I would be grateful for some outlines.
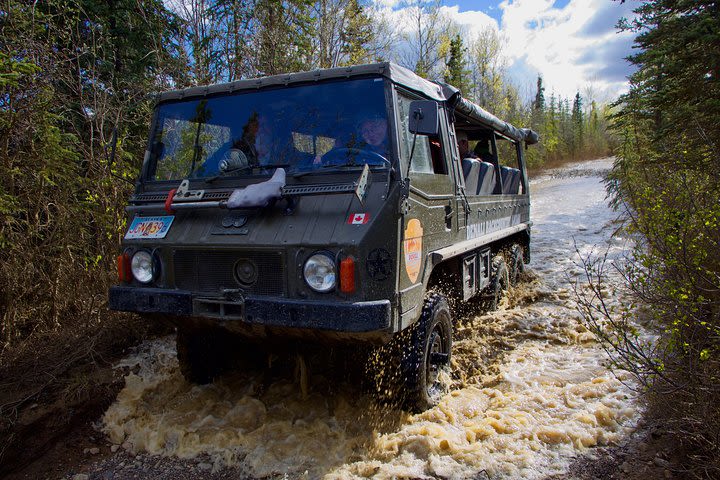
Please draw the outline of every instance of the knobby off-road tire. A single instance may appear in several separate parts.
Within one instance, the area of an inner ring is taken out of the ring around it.
[[[518,244],[513,244],[509,253],[509,266],[508,270],[509,284],[511,286],[516,286],[519,282],[521,276],[524,271],[523,248]]]
[[[176,336],[177,356],[181,372],[184,377],[188,382],[198,384],[206,384],[212,382],[214,378],[218,376],[222,369],[222,360],[217,335],[210,330],[178,328]]]
[[[493,258],[491,270],[491,276],[488,294],[486,304],[488,310],[493,311],[497,309],[508,288],[510,282],[508,268],[504,258],[500,255],[498,255]]]
[[[446,393],[446,388],[439,380],[439,375],[442,370],[450,368],[450,360],[452,345],[452,320],[446,297],[437,293],[431,293],[425,300],[421,317],[407,332],[403,332],[400,337],[403,341],[401,345],[402,351],[401,364],[402,378],[404,386],[403,404],[409,410],[416,412],[423,411],[437,404],[442,396]]]

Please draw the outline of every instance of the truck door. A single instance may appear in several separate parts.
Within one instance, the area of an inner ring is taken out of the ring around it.
[[[410,191],[407,203],[403,209],[400,228],[401,243],[399,265],[399,280],[401,321],[403,327],[415,320],[420,314],[423,301],[423,282],[427,280],[426,262],[429,252],[451,244],[457,231],[457,219],[456,192],[448,142],[446,115],[441,106],[441,134],[436,136],[417,135],[409,169]],[[398,88],[397,95],[400,132],[400,150],[406,169],[413,141],[413,135],[409,131],[407,123],[410,103],[419,98]]]

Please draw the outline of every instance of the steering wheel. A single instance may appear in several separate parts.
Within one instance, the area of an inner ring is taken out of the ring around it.
[[[218,169],[220,173],[225,173],[236,170],[246,168],[249,166],[249,160],[246,154],[241,149],[233,147],[226,152],[221,160],[218,164]]]
[[[361,165],[363,163],[367,163],[371,165],[376,165],[380,162],[385,165],[389,166],[391,165],[390,161],[380,154],[373,151],[349,147],[351,148],[340,148],[332,149],[322,156],[323,165],[334,165],[337,163],[338,165],[352,163],[347,160],[354,160],[353,156],[366,161],[358,163]],[[342,159],[342,163],[337,161]]]
[[[240,151],[246,156],[247,162],[249,166],[257,166],[259,163],[258,155],[256,150],[254,146],[250,144],[247,140],[241,139],[233,144],[232,148]]]

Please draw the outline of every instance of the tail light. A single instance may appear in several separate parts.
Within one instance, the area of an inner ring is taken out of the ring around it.
[[[344,293],[351,293],[355,291],[355,265],[354,261],[350,256],[340,261],[340,291]]]
[[[131,267],[131,259],[129,253],[123,253],[117,257],[118,281],[128,283],[132,280]]]

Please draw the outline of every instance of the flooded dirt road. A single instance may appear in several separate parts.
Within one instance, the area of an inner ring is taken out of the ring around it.
[[[612,165],[608,159],[567,166],[545,174],[531,181],[533,233],[528,279],[510,295],[498,311],[467,316],[458,326],[454,346],[451,391],[438,406],[417,416],[376,406],[352,381],[338,381],[322,369],[298,368],[299,374],[269,376],[261,368],[231,373],[209,386],[193,386],[183,381],[175,358],[174,341],[169,338],[143,345],[139,352],[121,363],[130,370],[125,387],[103,417],[101,428],[111,441],[129,452],[189,459],[202,458],[208,472],[220,472],[229,467],[254,478],[540,478],[564,472],[572,460],[597,446],[616,443],[628,437],[640,413],[622,374],[615,376],[602,367],[607,358],[583,325],[575,308],[574,283],[584,281],[582,269],[577,266],[576,247],[583,255],[595,248],[620,256],[628,248],[622,238],[612,237],[614,214],[608,209],[601,177]],[[307,389],[299,386],[307,371]]]

